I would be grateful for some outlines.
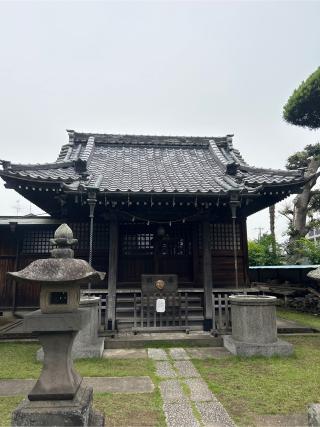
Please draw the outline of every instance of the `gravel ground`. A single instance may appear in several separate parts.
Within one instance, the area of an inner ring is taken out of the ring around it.
[[[166,380],[161,382],[160,385],[160,390],[162,398],[165,403],[170,403],[182,401],[186,400],[186,397],[178,380],[172,380],[174,379],[170,380]]]
[[[190,379],[185,379],[184,381],[188,386],[191,392],[190,397],[191,400],[196,402],[197,401],[211,401],[213,398],[213,396],[207,385],[203,379],[199,378],[188,378]]]
[[[174,367],[176,368],[178,372],[178,376],[185,378],[196,377],[200,377],[200,375],[199,373],[194,366],[191,361],[175,361],[174,363]]]
[[[182,402],[184,403],[178,402],[180,403],[165,403],[163,407],[168,427],[199,427],[199,423],[194,416],[191,406],[188,402]]]
[[[205,426],[209,426],[211,427],[215,426],[224,427],[236,427],[229,415],[221,404],[216,399],[209,402],[196,402],[196,406],[201,415],[202,420]]]
[[[172,366],[168,361],[156,361],[156,374],[161,378],[172,378],[177,376],[177,375]]]

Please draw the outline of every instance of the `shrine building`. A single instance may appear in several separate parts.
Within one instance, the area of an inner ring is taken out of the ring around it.
[[[34,309],[38,306],[39,290],[35,285],[18,286],[6,277],[6,272],[19,270],[35,259],[49,256],[50,240],[59,223],[65,222],[69,224],[79,242],[75,250],[75,257],[87,259],[95,269],[107,272],[105,281],[98,284],[92,284],[84,292],[102,296],[105,328],[111,330],[212,329],[219,304],[215,305],[215,297],[236,292],[249,292],[246,220],[249,215],[274,204],[294,193],[300,192],[306,181],[302,171],[276,170],[250,167],[233,144],[233,136],[215,137],[185,137],[80,133],[68,130],[69,140],[61,149],[56,162],[41,164],[18,164],[3,160],[0,175],[6,187],[14,190],[51,216],[0,217],[0,309]],[[166,300],[165,313],[157,313],[155,305],[158,298]]]

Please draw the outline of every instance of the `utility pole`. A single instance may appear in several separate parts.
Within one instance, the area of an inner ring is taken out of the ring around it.
[[[14,207],[16,210],[16,214],[18,217],[21,210],[20,200],[18,200],[20,199],[16,200],[16,203]]]
[[[259,230],[258,237],[258,241],[260,241],[262,236],[262,232],[264,229],[264,227],[256,227],[255,230]]]

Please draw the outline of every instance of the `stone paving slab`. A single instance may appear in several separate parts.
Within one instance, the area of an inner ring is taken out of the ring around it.
[[[196,402],[196,406],[201,415],[204,426],[209,427],[236,427],[229,415],[221,404],[217,399],[212,400],[214,401],[208,402]]]
[[[175,360],[189,360],[190,358],[185,349],[183,348],[171,348],[169,351],[170,356]]]
[[[177,403],[164,403],[163,408],[166,417],[167,427],[199,427],[199,423],[195,418],[190,404],[186,402],[181,402]]]
[[[129,393],[151,393],[154,389],[154,385],[149,376],[143,376],[141,377],[86,377],[83,379],[83,383],[94,388],[94,392]],[[25,379],[19,380],[0,380],[0,396],[8,396],[25,395],[29,393],[36,381],[37,380]]]
[[[164,349],[156,348],[148,348],[148,357],[154,360],[167,360],[168,358],[168,356]]]
[[[84,378],[84,382],[89,386],[93,387],[94,392],[100,392],[123,393],[151,393],[154,389],[154,385],[151,380],[150,377],[146,376],[136,377],[129,376],[127,377],[88,377]]]
[[[187,361],[174,361],[174,366],[177,370],[178,372],[178,376],[185,378],[196,377],[200,377],[199,373],[194,366],[191,361],[185,360]]]
[[[27,395],[35,384],[36,380],[32,379],[11,379],[7,380],[0,380],[0,396],[8,396]]]
[[[230,352],[223,347],[193,347],[195,348],[190,348],[186,349],[186,351],[191,358],[198,359],[203,359],[214,358],[219,359],[224,358],[228,356],[230,356]]]
[[[184,381],[188,386],[190,390],[190,399],[195,402],[207,401],[211,401],[213,398],[213,396],[206,383],[200,378],[188,378],[190,379],[185,379]]]
[[[294,413],[296,414],[284,415],[261,415],[255,417],[255,423],[256,427],[281,427],[285,426],[296,427],[308,427],[308,418],[307,413]]]
[[[170,379],[172,380],[166,380],[161,382],[159,386],[162,398],[165,404],[166,403],[170,403],[182,401],[186,400],[186,396],[184,394],[181,386],[178,380]]]
[[[103,351],[103,358],[110,359],[144,359],[148,357],[147,350],[145,349],[108,349]]]
[[[156,374],[161,378],[172,378],[177,376],[177,375],[172,366],[168,361],[156,361]]]

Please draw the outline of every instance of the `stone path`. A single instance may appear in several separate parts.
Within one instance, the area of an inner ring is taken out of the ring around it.
[[[84,377],[83,381],[87,385],[93,387],[95,392],[130,393],[150,393],[154,391],[154,385],[149,376],[143,376],[141,377]],[[21,379],[19,380],[0,380],[0,396],[7,396],[26,395],[31,389],[35,383],[35,380],[29,379]]]
[[[165,351],[165,350],[158,348],[148,348],[148,357],[154,360],[167,360],[168,358],[167,354]]]
[[[230,356],[230,352],[226,349],[223,347],[194,347],[192,348],[188,348],[187,351],[188,355],[193,359],[205,359],[210,358],[219,359],[224,358]]]
[[[212,349],[193,349],[194,351],[190,353],[192,349],[186,350],[182,348],[172,348],[167,351],[153,352],[157,349],[148,349],[148,356],[155,360],[157,374],[161,379],[159,386],[161,395],[164,403],[163,407],[168,427],[198,427],[202,426],[207,427],[235,427],[235,425],[223,406],[213,394],[192,363],[190,358],[196,355],[201,358],[213,357]],[[222,352],[216,357],[224,357],[228,354]]]
[[[164,378],[169,378],[176,377],[177,375],[170,362],[166,361],[159,361],[156,365],[156,373],[159,377]]]
[[[108,349],[103,351],[103,358],[110,359],[145,359],[148,357],[146,349]]]

